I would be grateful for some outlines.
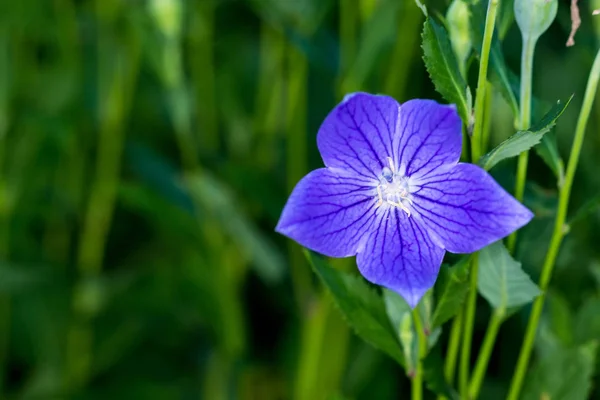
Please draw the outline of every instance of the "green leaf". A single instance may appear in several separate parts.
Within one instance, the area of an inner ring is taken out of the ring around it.
[[[16,265],[0,261],[0,293],[16,295],[23,293],[30,293],[49,283],[56,281],[57,277],[53,275],[51,270],[45,266]]]
[[[499,7],[497,24],[500,40],[503,40],[515,19],[514,10],[514,0],[502,0]]]
[[[600,207],[600,194],[597,194],[587,201],[575,214],[568,222],[569,227],[570,226],[577,222],[582,220],[582,219],[586,218]]]
[[[536,124],[532,126],[530,130],[524,131],[519,131],[500,144],[484,156],[482,158],[479,163],[484,169],[489,170],[499,162],[507,158],[514,157],[531,148],[540,143],[543,136],[553,128],[557,120],[569,104],[573,96],[572,96],[563,104],[559,102]]]
[[[410,373],[414,368],[417,362],[418,348],[417,337],[412,318],[412,310],[406,301],[398,294],[388,289],[383,289],[383,296],[386,308],[387,315],[400,342],[403,352],[404,359],[406,363],[406,370]]]
[[[497,36],[497,31],[493,36],[490,51],[490,61],[492,74],[491,81],[507,102],[511,108],[514,116],[519,115],[518,92],[513,91],[515,80],[517,83],[516,87],[519,88],[518,79],[514,73],[509,70],[505,62],[500,43]],[[484,35],[487,5],[488,1],[469,1],[470,19],[470,26],[473,46],[476,52],[480,55]]]
[[[559,154],[556,141],[556,138],[553,132],[549,132],[548,134],[544,135],[540,145],[535,147],[536,152],[543,160],[553,172],[558,179],[559,185],[560,187],[564,179],[564,163]]]
[[[486,247],[480,251],[479,257],[478,289],[481,294],[490,304],[494,308],[501,309],[505,309],[524,305],[530,302],[541,293],[539,288],[533,283],[529,277],[521,268],[521,264],[513,259],[500,240]]]
[[[399,1],[381,2],[373,14],[363,26],[361,30],[362,34],[360,40],[356,58],[342,84],[343,91],[347,93],[356,91],[363,87],[365,81],[373,71],[379,57],[396,35],[396,31],[398,27],[398,10],[401,5]]]
[[[452,267],[442,266],[438,279],[440,283],[437,298],[437,305],[433,314],[432,321],[433,328],[440,326],[447,321],[456,315],[461,308],[464,301],[469,290],[469,274],[471,262],[471,257],[466,257]]]
[[[284,264],[282,255],[273,244],[242,211],[238,205],[236,197],[219,181],[207,174],[197,174],[188,177],[186,182],[192,197],[197,203],[200,210],[214,217],[216,221],[223,230],[229,233],[240,249],[255,261],[251,264],[256,268],[257,274],[266,282],[272,284],[278,282],[283,277]]]
[[[434,84],[436,90],[450,103],[456,104],[459,114],[464,122],[469,121],[470,111],[467,99],[467,86],[460,72],[457,60],[450,42],[448,34],[444,27],[435,22],[431,17],[427,17],[424,26],[422,36],[422,46],[424,53],[423,58],[428,72]]]
[[[391,325],[386,313],[386,309],[383,299],[374,291],[358,276],[336,270],[328,266],[324,260],[312,252],[305,250],[305,254],[312,267],[332,296],[334,301],[347,321],[352,327],[358,336],[374,347],[384,352],[401,364],[405,365],[403,354],[395,332]]]
[[[459,400],[459,395],[448,383],[445,378],[442,358],[440,346],[435,346],[423,361],[423,369],[424,379],[427,387],[436,394],[444,396],[448,399],[455,400]]]
[[[580,309],[575,318],[574,327],[575,342],[581,344],[582,344],[594,339],[600,338],[600,298],[596,297],[592,297],[585,302]]]
[[[596,282],[597,287],[600,292],[600,264],[595,263],[595,264],[590,265],[589,269],[591,274]]]
[[[402,324],[405,315],[408,314],[410,315],[412,312],[411,308],[401,296],[395,292],[388,289],[383,289],[383,297],[386,309],[387,314],[392,325],[394,329],[398,329]]]
[[[546,304],[548,323],[550,331],[562,345],[567,346],[571,345],[573,342],[573,317],[567,301],[564,297],[556,291],[551,290],[547,293],[546,300]]]
[[[597,347],[597,342],[593,341],[575,348],[559,348],[552,352],[543,355],[526,379],[526,385],[523,392],[523,400],[530,400],[548,399],[583,400],[588,399],[592,386]]]

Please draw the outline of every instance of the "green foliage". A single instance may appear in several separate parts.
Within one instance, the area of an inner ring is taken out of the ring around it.
[[[418,349],[417,336],[412,317],[412,310],[406,301],[398,294],[388,289],[383,289],[383,298],[385,303],[387,315],[398,338],[402,347],[407,371],[414,371],[418,356]]]
[[[445,396],[447,398],[453,400],[457,400],[460,398],[458,394],[445,379],[443,366],[443,362],[441,354],[441,350],[439,346],[436,346],[423,361],[424,377],[427,387],[436,394]]]
[[[483,297],[488,301],[493,308],[503,310],[524,305],[530,302],[540,294],[539,288],[534,284],[526,273],[521,268],[521,264],[515,261],[501,242],[496,242],[482,249],[479,254],[478,290]]]
[[[558,180],[558,186],[561,186],[564,179],[564,163],[559,154],[556,141],[556,137],[553,132],[549,132],[543,136],[540,145],[535,147],[536,152],[544,161],[552,171]]]
[[[463,0],[453,0],[448,9],[446,15],[446,24],[447,26],[451,44],[455,53],[461,74],[464,76],[466,72],[467,61],[472,51],[472,46],[469,25],[469,15],[467,3]]]
[[[273,231],[291,189],[304,173],[323,166],[314,138],[324,117],[350,89],[391,95],[401,102],[414,98],[440,98],[455,104],[468,123],[470,101],[467,87],[475,81],[478,65],[463,36],[461,59],[471,52],[463,65],[452,52],[457,46],[446,35],[456,21],[443,19],[450,1],[428,1],[428,22],[414,0],[274,0],[46,1],[3,1],[0,14],[0,397],[8,399],[161,399],[186,398],[227,399],[407,398],[411,383],[406,374],[416,359],[416,338],[411,318],[398,296],[381,295],[356,274],[353,258],[319,265],[323,280],[332,284],[337,294],[325,291],[298,246]],[[598,296],[600,292],[600,259],[595,245],[600,227],[598,205],[598,111],[595,107],[573,188],[569,222],[544,310],[545,324],[540,331],[531,368],[540,371],[532,396],[539,400],[542,387],[557,400],[563,393],[598,398],[598,387],[589,388],[590,356],[582,350],[598,337]],[[569,154],[576,116],[600,21],[588,13],[598,5],[579,2],[582,20],[575,49],[561,51],[570,23],[569,7],[559,7],[556,20],[535,50],[533,115],[552,108],[543,101],[577,93],[558,125],[534,147],[553,172],[532,157],[524,201],[537,215],[518,235],[517,257],[534,277],[542,264],[556,209],[556,182],[564,173],[560,156]],[[441,369],[448,343],[447,321],[462,301],[469,267],[448,253],[436,286],[417,307],[428,335],[429,352],[424,362],[427,390],[456,398]],[[521,45],[514,21],[513,0],[501,0],[488,75],[494,86],[489,123],[491,141],[499,144],[515,132],[511,116],[518,109],[518,53]],[[512,374],[528,310],[514,306],[512,322],[503,325],[489,367],[494,379],[485,379],[480,399],[502,399]],[[481,46],[486,0],[468,0],[470,39],[475,55]],[[497,163],[492,174],[510,192],[515,171],[511,162]],[[564,377],[546,366],[546,361],[573,365],[580,370]],[[478,305],[474,337],[480,337],[489,309]],[[567,379],[581,384],[582,393],[554,387]],[[346,320],[357,326],[363,336],[353,337]],[[424,66],[419,44],[427,36]]]
[[[521,153],[528,150],[541,142],[544,135],[550,131],[555,125],[557,120],[562,114],[568,106],[573,96],[571,96],[566,103],[562,104],[558,102],[540,121],[532,126],[530,130],[526,131],[519,131],[500,144],[481,158],[479,163],[484,169],[489,170],[499,162],[507,158],[515,157]],[[560,161],[554,158],[554,155],[549,150],[543,150],[541,154],[543,154],[542,158],[547,162],[549,166],[557,165]]]
[[[381,53],[390,42],[390,38],[394,37],[396,27],[396,18],[401,2],[386,0],[377,7],[364,25],[362,34],[357,49],[356,61],[351,66],[347,76],[342,84],[345,92],[350,92],[360,90],[369,73],[373,68],[373,64],[380,58]]]
[[[457,106],[458,112],[464,122],[469,122],[471,111],[467,93],[468,89],[460,71],[459,66],[447,33],[445,28],[437,23],[431,17],[427,17],[423,27],[422,39],[423,57],[427,69],[437,91],[448,101]]]
[[[359,336],[374,347],[384,352],[401,364],[405,363],[402,351],[395,331],[392,327],[386,313],[386,306],[383,299],[372,290],[362,278],[351,274],[336,270],[326,265],[325,261],[312,252],[306,251],[306,255],[312,267],[332,296],[335,303],[339,308],[345,318]]]
[[[279,281],[283,274],[283,261],[281,255],[268,239],[264,237],[236,207],[232,196],[219,182],[206,175],[201,174],[187,177],[187,183],[192,197],[202,209],[220,220],[220,224],[226,229],[238,246],[252,258],[259,274],[266,282],[275,283]]]
[[[496,34],[493,35],[490,53],[490,63],[492,74],[491,80],[509,105],[515,117],[519,115],[518,92],[518,78],[508,68],[505,61],[501,46]],[[487,5],[487,1],[475,0],[469,0],[471,38],[475,51],[480,55],[483,40],[485,25],[485,18]]]
[[[569,327],[574,331],[575,343],[583,344],[593,340],[598,340],[600,337],[600,298],[596,297],[591,297],[584,302],[574,319],[574,324]]]
[[[556,399],[583,400],[588,399],[592,386],[597,348],[597,342],[592,342],[573,348],[560,348],[540,359],[526,380],[523,396],[524,400],[536,400],[545,398]]]
[[[497,24],[499,35],[500,40],[503,40],[507,33],[510,28],[514,22],[515,18],[514,11],[514,0],[502,0],[500,3],[500,11],[499,9]]]
[[[582,205],[573,216],[569,219],[568,224],[570,226],[578,222],[583,220],[591,215],[600,208],[600,194],[596,194],[598,195],[593,196]]]
[[[453,266],[449,267],[442,265],[438,279],[439,283],[437,294],[437,302],[432,319],[432,326],[436,327],[440,326],[457,314],[461,308],[466,298],[469,288],[469,274],[471,262],[471,257],[466,257]]]

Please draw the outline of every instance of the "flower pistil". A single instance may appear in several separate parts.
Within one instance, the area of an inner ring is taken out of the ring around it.
[[[385,203],[403,210],[410,218],[411,213],[406,203],[412,206],[412,200],[410,197],[409,185],[408,178],[399,173],[396,169],[393,161],[391,157],[387,157],[390,167],[384,167],[382,171],[382,178],[379,185],[377,186],[378,200],[376,207],[380,207]]]

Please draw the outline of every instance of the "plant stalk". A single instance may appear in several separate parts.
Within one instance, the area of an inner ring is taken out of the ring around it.
[[[522,53],[521,58],[521,74],[520,97],[520,112],[518,130],[525,130],[529,129],[531,122],[532,84],[533,59],[537,38],[528,35],[523,37]],[[519,203],[523,201],[528,162],[528,151],[524,151],[519,156],[518,161],[515,191],[515,196]],[[507,247],[510,253],[513,253],[516,245],[517,232],[515,231],[509,237],[507,243]]]
[[[413,321],[417,335],[418,347],[418,354],[414,377],[412,378],[411,395],[412,395],[411,400],[422,400],[423,396],[423,359],[425,358],[427,351],[427,338],[424,333],[423,326],[418,308],[416,306],[413,311]]]
[[[468,389],[469,373],[471,351],[471,347],[476,307],[477,291],[478,257],[478,253],[474,253],[470,274],[470,288],[467,299],[464,319],[464,323],[462,341],[461,354],[459,366],[459,390],[462,397],[466,398],[466,393]]]
[[[503,310],[499,309],[493,311],[478,358],[476,362],[473,374],[468,391],[468,399],[473,400],[477,398],[485,375],[491,354],[492,353],[497,335],[505,314]]]
[[[488,4],[484,34],[481,53],[475,103],[475,120],[472,138],[472,161],[477,162],[482,155],[483,148],[482,144],[487,84],[487,75],[491,45],[495,24],[497,9],[501,0],[490,0]]]
[[[596,56],[589,76],[583,101],[576,128],[574,140],[571,151],[563,185],[560,189],[558,208],[553,232],[548,252],[543,266],[539,285],[542,292],[534,301],[526,330],[525,336],[507,399],[512,400],[518,400],[527,369],[545,299],[546,293],[562,240],[568,230],[565,224],[572,185],[585,135],[585,130],[596,94],[600,77],[600,50]]]
[[[487,9],[485,27],[481,53],[474,111],[475,115],[475,121],[473,133],[471,141],[472,158],[472,162],[476,163],[482,155],[483,149],[483,134],[486,98],[488,64],[497,11],[500,1],[498,0],[490,0]],[[464,323],[464,332],[461,353],[459,373],[459,387],[461,395],[466,396],[468,387],[470,356],[470,350],[476,306],[477,292],[477,280],[478,258],[475,253],[472,263],[470,285],[470,289],[465,308]]]

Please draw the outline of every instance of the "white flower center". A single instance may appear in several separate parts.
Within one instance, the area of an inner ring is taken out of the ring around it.
[[[403,176],[398,172],[397,172],[392,159],[388,156],[388,160],[390,167],[383,167],[381,175],[380,183],[377,187],[378,197],[377,207],[387,204],[402,209],[410,217],[411,213],[407,205],[412,205],[412,202],[410,194],[408,177]]]

